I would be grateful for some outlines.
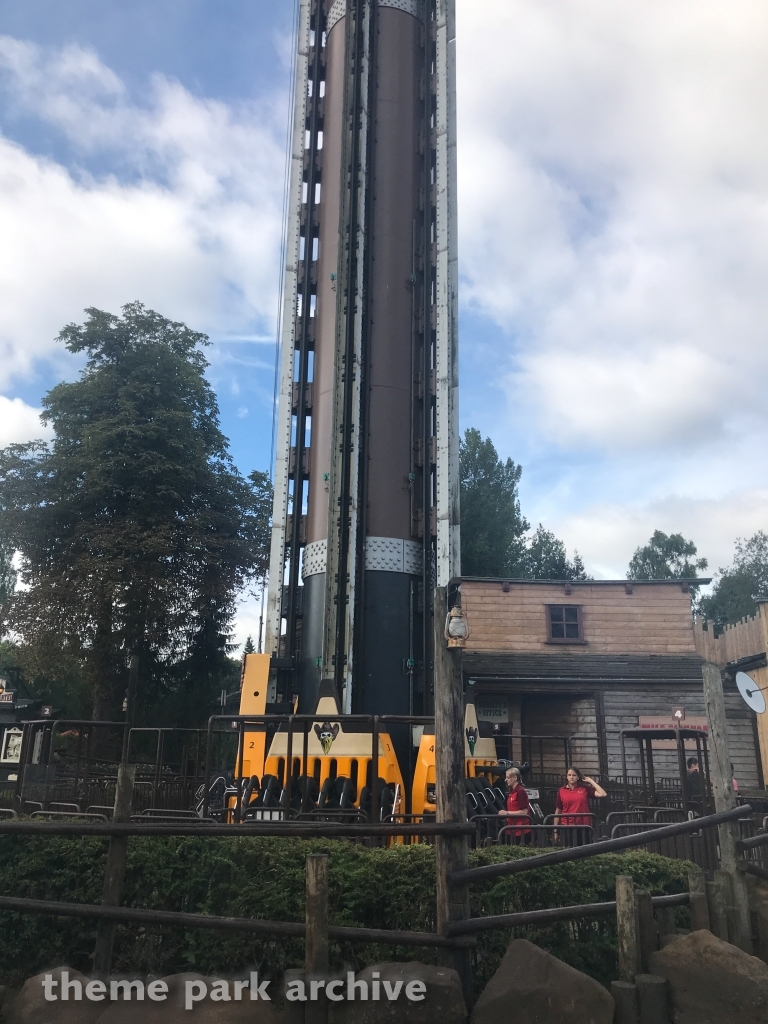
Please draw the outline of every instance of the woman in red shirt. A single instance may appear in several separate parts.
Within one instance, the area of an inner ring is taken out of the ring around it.
[[[508,794],[506,804],[506,810],[500,810],[498,815],[517,819],[509,824],[530,825],[529,811],[530,807],[528,795],[520,780],[521,776],[519,769],[513,767],[507,770],[505,777],[508,789]],[[530,828],[523,829],[517,829],[514,834],[517,841],[524,835],[527,842],[530,838]]]
[[[572,767],[567,770],[566,785],[559,789],[556,804],[556,824],[589,826],[593,822],[590,816],[589,800],[590,796],[601,798],[607,795],[605,790],[591,778],[583,775],[579,769]]]

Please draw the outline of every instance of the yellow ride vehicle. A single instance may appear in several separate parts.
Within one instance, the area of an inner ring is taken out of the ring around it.
[[[320,688],[314,720],[305,734],[305,723],[295,722],[291,737],[289,770],[289,737],[285,722],[269,732],[266,725],[247,726],[243,735],[240,778],[227,793],[225,805],[231,811],[237,806],[237,792],[241,793],[241,819],[271,819],[289,815],[313,816],[342,812],[368,820],[383,820],[408,813],[417,821],[435,815],[435,737],[428,727],[421,733],[411,784],[408,792],[389,732],[379,733],[377,773],[377,808],[372,810],[372,727],[343,719],[332,682],[323,682]],[[494,788],[495,777],[503,773],[505,767],[499,766],[494,738],[481,737],[474,702],[468,702],[465,713],[465,767],[470,815],[481,804],[483,808],[503,807],[503,795]],[[266,714],[270,655],[245,656],[241,691],[240,716],[261,716]]]

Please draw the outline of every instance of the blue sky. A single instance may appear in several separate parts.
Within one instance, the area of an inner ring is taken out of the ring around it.
[[[768,9],[758,0],[648,0],[642,5],[604,0],[458,0],[462,426],[476,426],[523,467],[521,494],[525,516],[554,530],[597,577],[622,576],[633,551],[656,527],[692,536],[714,569],[730,561],[734,539],[768,527],[767,417],[768,231]],[[0,375],[0,444],[40,435],[37,411],[45,390],[80,367],[53,343],[59,329],[90,305],[113,310],[134,298],[211,335],[210,372],[235,461],[243,472],[268,467],[293,3],[288,0],[24,0],[0,0]],[[238,639],[254,626],[254,604],[246,600],[237,623]]]

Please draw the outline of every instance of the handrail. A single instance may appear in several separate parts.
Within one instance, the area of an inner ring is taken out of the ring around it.
[[[740,839],[736,841],[736,847],[737,851],[741,852],[768,844],[768,832],[760,834],[744,839]],[[744,808],[740,808],[742,811]]]
[[[598,842],[584,846],[566,848],[541,855],[527,857],[454,872],[447,879],[451,885],[461,884],[518,873],[565,862],[644,845],[650,841],[657,842],[668,837],[695,832],[734,820],[745,813],[752,813],[750,804],[701,818],[652,829],[652,840],[648,832]]]
[[[560,907],[479,918],[472,918],[461,921],[448,922],[446,932],[450,937],[474,934],[480,931],[502,928],[509,928],[535,924],[550,923],[582,917],[607,916],[616,912],[616,901],[608,901],[600,903]],[[689,903],[690,893],[677,894],[652,897],[651,901],[654,907],[679,906]]]
[[[45,822],[24,820],[0,821],[0,835],[32,835],[135,836],[185,836],[212,837],[273,836],[321,838],[415,836],[424,835],[447,836],[472,836],[477,828],[470,823],[454,822],[427,822],[416,824],[346,824],[305,821],[274,822],[246,822],[235,825],[209,824],[201,820],[199,824],[166,823],[158,824],[147,818],[147,823],[86,823],[57,821]]]
[[[97,919],[127,923],[143,923],[179,926],[217,930],[247,932],[252,934],[295,937],[306,937],[306,924],[296,922],[276,922],[259,919],[224,917],[210,915],[110,906],[48,901],[13,897],[0,897],[0,910]],[[396,931],[330,925],[327,930],[329,938],[341,941],[359,941],[384,944],[450,948],[462,948],[474,946],[474,942],[462,941],[435,933]]]

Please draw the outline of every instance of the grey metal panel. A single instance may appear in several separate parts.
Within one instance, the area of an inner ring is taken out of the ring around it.
[[[304,549],[302,572],[303,579],[319,573],[325,573],[327,561],[327,540],[324,539],[307,544]]]
[[[298,28],[298,49],[296,65],[295,96],[293,115],[289,198],[281,337],[280,387],[276,435],[276,456],[267,612],[265,630],[265,652],[273,655],[278,655],[281,627],[281,611],[285,545],[285,533],[288,499],[289,468],[298,271],[300,246],[300,219],[301,215],[310,29],[310,0],[300,0]],[[275,696],[273,683],[270,689],[271,700]]]
[[[380,571],[397,572],[418,575],[421,571],[422,548],[418,542],[394,538],[370,536],[366,538],[365,567],[366,571]]]
[[[456,116],[456,33],[455,0],[437,0],[436,24],[436,284],[436,418],[437,464],[436,468],[437,504],[437,584],[443,587],[460,572],[458,382],[458,286]]]
[[[347,0],[334,0],[334,1],[327,15],[326,28],[328,34],[331,30],[340,19],[343,18],[346,12],[346,4]]]
[[[385,7],[394,8],[410,14],[417,18],[423,18],[424,0],[378,0],[378,7]]]

